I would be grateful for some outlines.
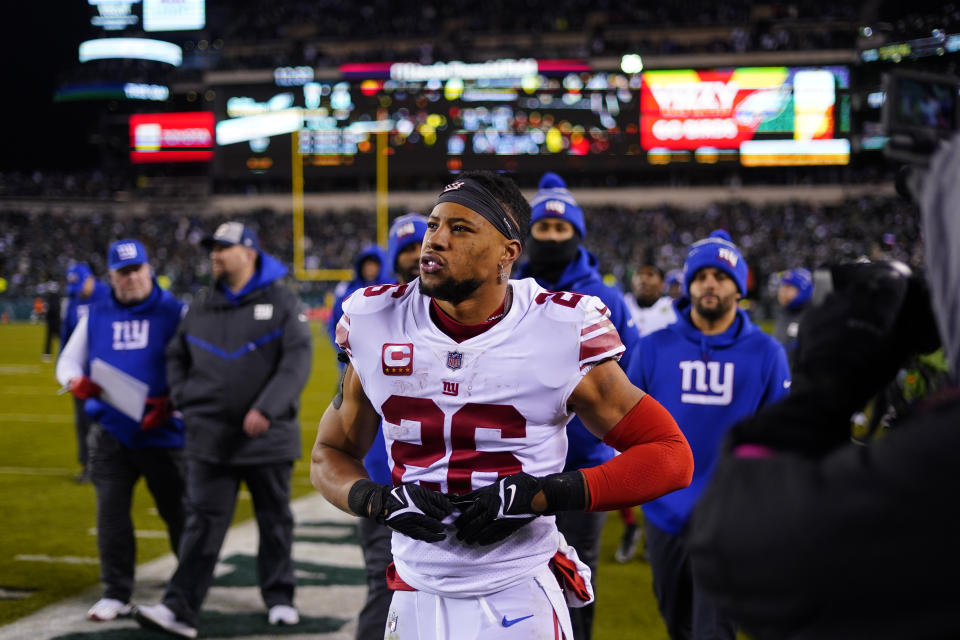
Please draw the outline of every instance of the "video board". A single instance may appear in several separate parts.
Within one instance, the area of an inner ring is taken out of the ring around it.
[[[658,70],[643,72],[641,95],[641,143],[650,164],[696,161],[707,165],[730,160],[746,166],[841,165],[850,163],[850,141],[849,71],[845,66],[815,67],[783,67],[741,68],[714,70]]]
[[[214,112],[183,112],[172,113],[133,114],[129,118],[130,152],[130,161],[138,164],[151,163],[208,162],[213,158],[214,126]]]
[[[219,177],[289,176],[292,164],[291,134],[295,133],[305,177],[375,175],[377,141],[386,139],[390,175],[436,175],[465,169],[492,169],[534,174],[549,170],[597,173],[641,171],[676,163],[707,165],[731,162],[745,166],[847,164],[850,156],[849,70],[843,66],[742,68],[721,70],[657,70],[634,74],[597,72],[581,61],[528,59],[468,63],[379,63],[342,65],[335,80],[317,80],[311,68],[278,68],[274,84],[219,86],[216,91],[217,149],[213,170]]]
[[[386,132],[390,175],[441,174],[462,169],[485,169],[538,172],[579,167],[590,172],[620,168],[626,159],[639,167],[643,162],[639,139],[639,76],[591,72],[585,64],[574,61],[530,61],[514,61],[514,66],[501,63],[429,65],[344,65],[339,82],[307,81],[299,86],[234,86],[217,88],[217,154],[214,172],[225,177],[254,174],[283,175],[291,168],[290,132],[296,129],[307,177],[314,171],[330,175],[374,174],[377,132]],[[288,84],[290,73],[281,76]]]

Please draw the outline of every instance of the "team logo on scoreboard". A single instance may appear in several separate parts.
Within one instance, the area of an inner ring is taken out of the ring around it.
[[[447,353],[447,357],[446,364],[447,368],[454,371],[458,370],[462,367],[463,357],[463,353],[458,351],[452,351]]]
[[[384,343],[382,349],[382,370],[384,375],[395,376],[408,376],[412,374],[413,368],[413,343],[407,343],[398,344],[390,343]]]

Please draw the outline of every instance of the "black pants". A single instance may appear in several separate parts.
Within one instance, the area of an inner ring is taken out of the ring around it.
[[[259,533],[257,568],[261,594],[268,608],[277,605],[293,605],[295,581],[292,551],[294,520],[289,505],[293,461],[237,466],[216,464],[188,458],[187,469],[187,520],[180,546],[178,566],[167,588],[162,602],[183,621],[195,627],[201,607],[211,583],[221,547],[232,519],[241,480],[245,483],[252,497]]]
[[[577,511],[570,511],[557,514],[557,526],[569,545],[574,547],[581,561],[591,569],[591,582],[596,595],[596,578],[602,531],[607,516],[607,512],[592,513]],[[575,640],[591,640],[595,607],[595,602],[583,607],[569,609]]]
[[[85,470],[88,466],[89,458],[89,452],[88,441],[90,429],[92,422],[84,410],[85,401],[74,397],[75,426],[77,441],[77,451],[78,461]]]
[[[735,640],[737,624],[721,615],[708,597],[694,584],[686,543],[683,537],[671,535],[646,521],[647,553],[653,576],[653,586],[660,612],[666,624],[671,640]]]
[[[44,344],[43,355],[50,356],[52,353],[52,344],[55,339],[59,341],[59,333],[60,329],[58,325],[47,321],[46,326]]]
[[[90,435],[90,471],[97,498],[97,539],[101,569],[101,579],[104,584],[103,597],[129,602],[133,591],[136,550],[133,522],[130,514],[134,487],[139,478],[143,475],[160,515],[166,523],[171,547],[176,554],[184,526],[185,514],[183,501],[184,487],[181,450],[156,448],[129,449],[98,424],[93,424]]]
[[[368,591],[365,603],[359,615],[355,640],[382,640],[384,633],[393,593],[386,585],[386,568],[392,560],[391,543],[392,532],[390,528],[367,518],[360,518],[358,528],[358,533],[365,564]]]

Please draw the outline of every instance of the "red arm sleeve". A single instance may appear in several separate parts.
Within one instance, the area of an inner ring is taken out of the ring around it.
[[[603,511],[635,506],[689,485],[693,471],[693,455],[686,440],[670,413],[652,397],[646,394],[617,424],[602,440],[622,453],[599,466],[581,469],[591,496],[587,511]]]

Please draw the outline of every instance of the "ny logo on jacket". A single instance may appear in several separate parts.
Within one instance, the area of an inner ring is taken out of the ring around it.
[[[116,321],[112,322],[113,338],[113,350],[118,351],[124,351],[144,349],[148,346],[149,338],[149,320],[145,319],[133,320]]]
[[[681,402],[690,404],[727,406],[732,402],[734,379],[734,363],[706,362],[699,360],[686,360],[678,362],[682,373],[681,384]]]

